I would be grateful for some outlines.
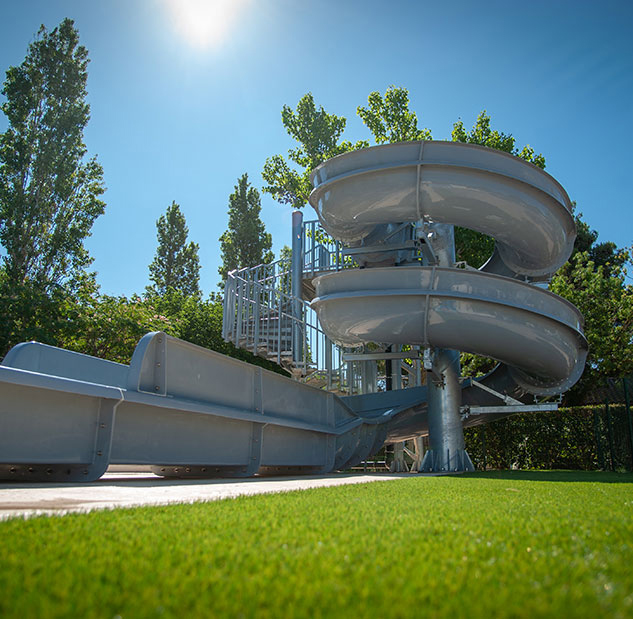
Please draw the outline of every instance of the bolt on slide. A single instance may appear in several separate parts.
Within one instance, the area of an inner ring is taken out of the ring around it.
[[[547,173],[509,154],[471,145],[425,141],[369,148],[335,157],[314,170],[311,202],[328,234],[345,242],[359,267],[317,276],[312,304],[328,337],[350,347],[368,342],[423,347],[427,386],[341,397],[160,333],[149,333],[140,340],[129,366],[32,342],[13,347],[0,366],[0,479],[23,481],[91,481],[101,476],[110,464],[143,464],[162,476],[224,477],[288,473],[322,473],[356,466],[386,443],[429,434],[430,448],[419,468],[425,471],[465,471],[473,468],[464,446],[463,429],[526,408],[544,410],[534,397],[558,395],[571,387],[581,376],[587,352],[581,316],[573,305],[542,288],[550,275],[568,259],[576,236],[569,198],[560,185]],[[481,269],[456,268],[453,225],[471,228],[495,238],[494,254]],[[495,370],[477,381],[460,377],[459,350],[485,355],[500,361]],[[259,332],[262,325],[250,289],[226,284],[237,295],[224,308],[241,308],[245,331]],[[276,342],[283,342],[282,310],[277,315]]]

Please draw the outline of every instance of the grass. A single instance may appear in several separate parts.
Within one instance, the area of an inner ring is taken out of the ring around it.
[[[414,477],[402,480],[233,499],[213,503],[133,509],[0,522],[0,617],[216,617],[410,617],[415,615],[460,617],[633,616],[633,475],[582,473],[477,473],[453,477]]]

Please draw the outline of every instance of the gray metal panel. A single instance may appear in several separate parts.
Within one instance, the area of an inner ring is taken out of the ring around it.
[[[158,408],[147,405],[125,402],[118,408],[111,455],[111,463],[120,463],[182,465],[248,465],[250,454],[251,423],[243,421],[165,408]]]
[[[324,467],[328,461],[328,435],[314,433],[276,426],[266,426],[264,430],[261,459],[261,466],[301,466]]]
[[[126,387],[128,366],[67,350],[35,342],[26,342],[14,346],[7,354],[2,362],[2,366],[17,368],[50,375],[69,378],[98,384],[121,387]]]
[[[107,467],[116,408],[121,398],[121,389],[40,374],[5,366],[0,368],[0,479],[14,479],[24,481],[91,481],[101,476]]]
[[[94,441],[100,401],[98,398],[78,397],[73,393],[54,392],[44,389],[35,389],[31,386],[13,385],[4,385],[0,402],[0,451],[3,462],[46,463],[60,462],[69,463],[90,463],[94,455]],[[29,403],[28,407],[22,406],[25,401]]]

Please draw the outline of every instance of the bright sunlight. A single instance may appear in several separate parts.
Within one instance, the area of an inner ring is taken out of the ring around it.
[[[234,24],[239,18],[247,4],[249,0],[166,0],[170,15],[177,29],[185,38],[190,45],[199,49],[205,49],[218,46],[225,40]]]

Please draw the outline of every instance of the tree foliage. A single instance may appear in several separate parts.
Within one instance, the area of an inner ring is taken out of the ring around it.
[[[542,154],[536,154],[532,147],[526,145],[520,151],[516,146],[516,142],[513,136],[491,128],[491,118],[484,109],[478,116],[470,131],[466,131],[462,121],[458,120],[453,126],[452,141],[479,145],[484,146],[512,154],[532,163],[543,169],[546,165],[545,158]],[[494,249],[494,240],[476,231],[456,226],[455,231],[456,254],[457,260],[464,261],[477,268],[483,265],[491,255]]]
[[[356,111],[372,134],[376,144],[393,143],[397,142],[421,140],[432,140],[430,129],[418,129],[417,114],[409,109],[409,94],[407,89],[392,85],[386,91],[384,97],[377,91],[371,92],[368,97],[368,107],[359,106]]]
[[[585,394],[595,387],[599,376],[620,377],[633,372],[633,287],[626,284],[626,270],[623,265],[630,260],[630,252],[617,252],[614,263],[597,264],[591,257],[591,251],[577,251],[569,262],[561,268],[553,278],[550,288],[553,292],[565,298],[574,304],[583,315],[585,324],[585,334],[589,343],[589,352],[584,377],[569,396],[569,402],[573,403],[582,402]]]
[[[338,142],[346,126],[346,118],[325,112],[322,106],[317,108],[312,94],[308,93],[299,100],[296,111],[284,104],[282,111],[282,122],[288,134],[298,142],[298,147],[289,150],[287,159],[280,155],[274,155],[266,160],[262,174],[264,180],[267,184],[263,189],[264,193],[269,193],[274,199],[283,204],[289,204],[295,208],[302,208],[307,202],[311,190],[310,175],[313,169],[327,159],[351,150],[368,146],[366,140],[355,144],[348,141]]]
[[[68,298],[65,307],[65,314],[68,320],[67,328],[59,330],[55,343],[57,346],[85,354],[125,364],[129,363],[138,341],[149,331],[163,331],[173,335],[176,331],[173,318],[161,314],[151,300],[143,300],[137,294],[130,297],[102,295],[95,290],[84,296],[77,305]]]
[[[149,267],[150,279],[153,283],[152,287],[148,288],[148,292],[162,295],[171,289],[180,291],[188,295],[199,294],[199,272],[200,268],[198,253],[199,247],[197,243],[187,242],[188,230],[185,217],[177,203],[172,201],[165,214],[160,216],[156,223],[158,244],[155,257]]]
[[[238,268],[254,267],[260,264],[273,262],[274,256],[271,250],[272,244],[271,235],[265,231],[264,223],[260,220],[261,204],[260,195],[256,188],[249,185],[248,176],[245,172],[234,187],[235,191],[229,196],[228,223],[228,229],[220,236],[222,263],[218,270],[222,278],[219,285],[223,287],[229,272]]]
[[[461,119],[454,123],[452,134],[452,141],[459,142],[476,144],[510,153],[534,164],[543,169],[545,168],[545,157],[541,154],[536,155],[534,150],[529,144],[525,146],[520,150],[515,146],[515,139],[511,134],[507,134],[491,129],[491,118],[484,109],[478,116],[475,123],[469,133],[465,129]]]
[[[72,20],[66,19],[50,33],[42,25],[35,41],[29,45],[25,60],[20,66],[8,68],[2,92],[6,99],[1,108],[8,120],[8,128],[0,137],[0,241],[4,247],[3,268],[10,283],[16,286],[39,285],[45,291],[80,278],[91,261],[83,244],[96,218],[104,212],[105,203],[98,198],[104,191],[102,169],[95,158],[85,161],[86,149],[83,139],[83,131],[89,119],[89,106],[86,102],[88,52],[79,42],[79,36]]]

